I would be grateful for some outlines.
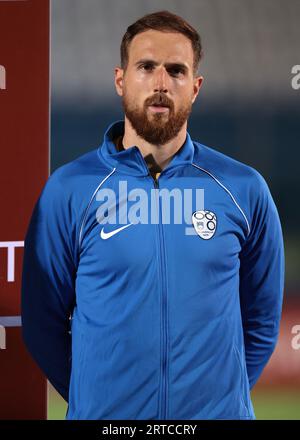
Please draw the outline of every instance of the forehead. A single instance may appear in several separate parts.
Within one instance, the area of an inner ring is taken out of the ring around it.
[[[151,59],[158,61],[181,62],[192,67],[193,63],[193,50],[191,41],[183,34],[176,32],[165,32],[153,30],[150,30],[137,34],[130,43],[128,52],[129,58],[129,63],[135,63],[138,59],[143,58]]]

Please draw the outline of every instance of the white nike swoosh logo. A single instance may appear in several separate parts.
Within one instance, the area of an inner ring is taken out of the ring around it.
[[[132,223],[127,224],[119,228],[114,230],[107,233],[104,230],[104,226],[102,229],[100,235],[103,240],[109,239],[111,237],[115,235],[126,228],[132,225]]]

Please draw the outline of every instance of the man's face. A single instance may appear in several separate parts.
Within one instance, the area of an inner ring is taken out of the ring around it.
[[[190,40],[181,33],[164,32],[149,30],[135,36],[129,46],[129,58],[126,70],[115,68],[115,83],[118,94],[121,96],[125,114],[138,135],[150,143],[156,145],[163,145],[175,137],[186,122],[192,109],[192,105],[199,91],[203,78],[193,76],[193,65],[194,55]]]

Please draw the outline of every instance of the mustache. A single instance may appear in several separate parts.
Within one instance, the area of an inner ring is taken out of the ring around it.
[[[146,107],[147,106],[154,105],[159,105],[167,107],[173,107],[173,103],[166,95],[160,94],[161,95],[156,95],[152,97],[147,98],[145,102]]]

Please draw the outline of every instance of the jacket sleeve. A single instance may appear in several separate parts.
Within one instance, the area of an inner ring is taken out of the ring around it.
[[[35,206],[25,239],[22,278],[21,306],[22,324],[22,334],[24,342],[32,356],[52,384],[67,402],[68,396],[71,366],[71,349],[70,318],[75,302],[75,289],[74,284],[76,269],[74,259],[74,246],[72,240],[72,228],[71,209],[66,199],[63,186],[54,173],[48,180]]]
[[[240,298],[244,335],[246,363],[250,387],[251,390],[257,381],[274,350],[278,337],[281,316],[284,280],[284,252],[282,232],[277,210],[265,180],[257,172],[257,179],[250,194],[251,214],[251,230],[240,254]]]

